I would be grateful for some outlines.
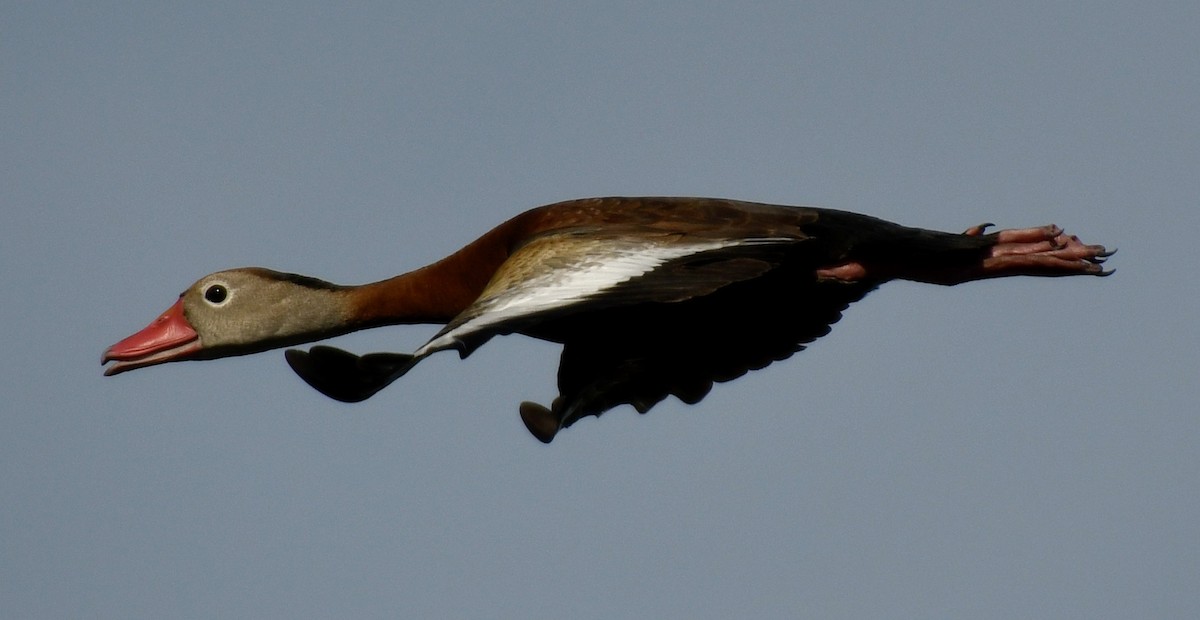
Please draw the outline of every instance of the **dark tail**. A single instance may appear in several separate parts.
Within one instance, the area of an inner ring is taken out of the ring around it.
[[[830,255],[842,257],[840,264],[861,267],[867,278],[881,282],[893,279],[904,279],[946,285],[952,285],[975,280],[1021,275],[1040,276],[1108,275],[1101,265],[1114,253],[1099,245],[1088,245],[1054,225],[1019,229],[1007,229],[988,234],[984,232],[991,224],[975,226],[959,234],[903,226],[875,218],[842,212],[824,213],[814,228],[814,237],[821,238],[825,234],[845,245],[833,249]]]

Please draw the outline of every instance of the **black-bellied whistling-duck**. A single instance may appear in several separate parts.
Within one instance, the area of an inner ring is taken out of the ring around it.
[[[205,276],[181,294],[179,300],[146,328],[109,348],[103,355],[107,375],[166,362],[235,356],[314,341],[362,329],[397,324],[436,323],[446,326],[412,354],[378,353],[359,356],[328,346],[286,351],[287,362],[306,382],[333,399],[354,403],[372,396],[433,352],[454,348],[464,357],[495,335],[518,333],[564,344],[557,380],[560,393],[550,408],[527,402],[519,410],[530,432],[543,442],[581,418],[627,403],[644,413],[671,393],[688,404],[699,402],[716,382],[728,381],[788,357],[828,331],[847,306],[891,278],[948,285],[1004,276],[1108,275],[1101,265],[1111,253],[1098,245],[1086,245],[1054,226],[984,232],[990,223],[957,234],[911,228],[851,212],[699,198],[599,198],[556,203],[519,214],[443,260],[384,281],[358,286],[340,286],[312,278],[257,268],[232,269]]]

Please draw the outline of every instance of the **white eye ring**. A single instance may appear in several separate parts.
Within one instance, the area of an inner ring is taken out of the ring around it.
[[[210,306],[217,307],[221,307],[229,303],[233,296],[232,291],[228,284],[222,281],[214,281],[206,284],[203,288],[202,293],[202,297]]]

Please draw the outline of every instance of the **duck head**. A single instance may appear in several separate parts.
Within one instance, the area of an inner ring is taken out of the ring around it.
[[[350,331],[346,288],[317,279],[260,268],[241,268],[214,273],[200,279],[181,294],[178,300],[145,328],[108,348],[102,356],[102,364],[115,362],[104,371],[107,376],[162,363],[187,360],[213,359],[253,353],[333,336]]]

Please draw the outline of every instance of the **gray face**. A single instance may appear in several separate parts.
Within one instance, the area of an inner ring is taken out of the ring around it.
[[[305,341],[339,329],[345,322],[345,309],[340,288],[318,280],[256,268],[247,268],[219,272],[203,277],[185,291],[182,297],[185,316],[199,336],[204,351],[199,357],[207,358],[256,352]]]

